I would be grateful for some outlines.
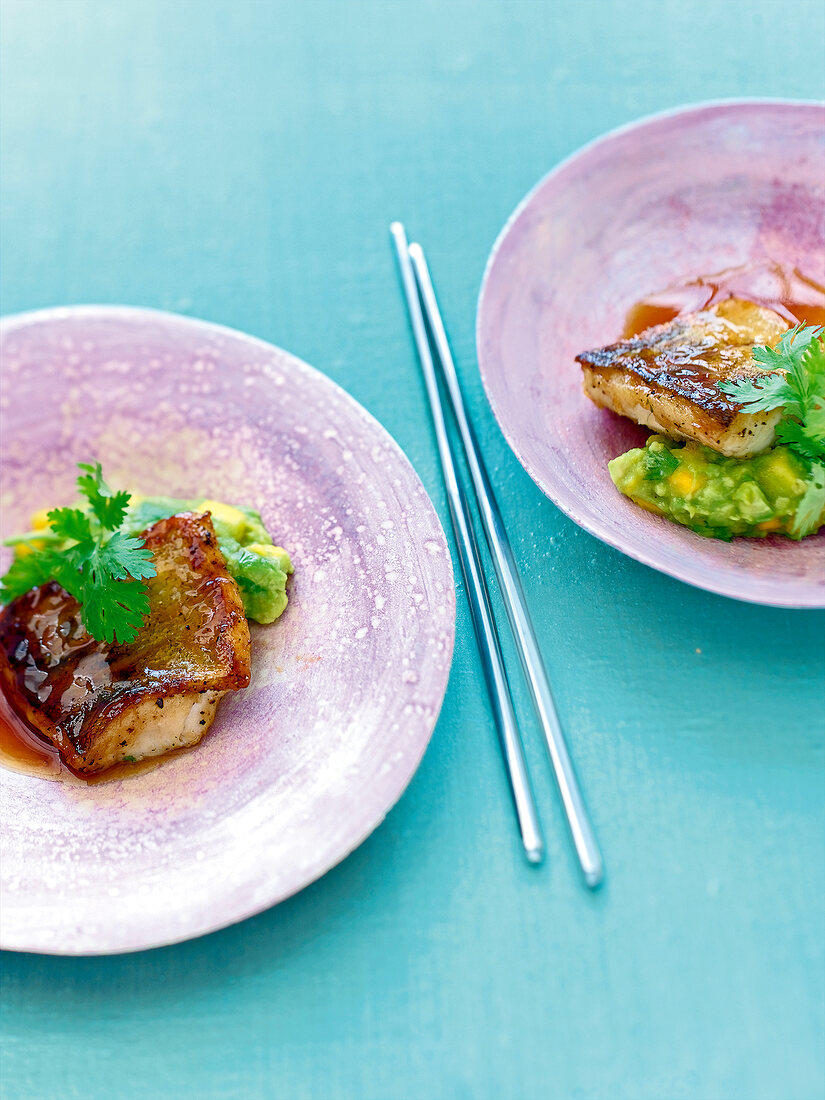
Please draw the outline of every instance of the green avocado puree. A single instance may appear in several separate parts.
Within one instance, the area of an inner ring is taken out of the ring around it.
[[[612,479],[619,490],[643,508],[668,517],[706,536],[727,539],[737,536],[761,537],[774,532],[798,539],[793,530],[796,512],[809,484],[809,476],[804,464],[787,446],[779,446],[748,459],[730,458],[695,442],[679,443],[660,435],[652,435],[644,447],[630,450],[608,463]],[[824,511],[816,528],[825,522]]]
[[[293,570],[288,553],[281,547],[275,546],[258,513],[250,508],[229,505],[209,499],[189,500],[165,497],[143,497],[132,495],[124,525],[131,534],[138,534],[157,521],[183,511],[210,512],[220,548],[226,561],[227,569],[238,585],[242,597],[246,617],[261,623],[271,623],[281,615],[287,606],[286,580]]]

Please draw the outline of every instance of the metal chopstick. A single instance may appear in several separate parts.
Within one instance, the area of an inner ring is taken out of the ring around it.
[[[443,408],[403,226],[395,221],[391,229],[411,324],[429,401],[445,483],[450,513],[481,660],[508,775],[522,841],[528,862],[539,863],[543,860],[544,842],[511,697],[497,632],[490,605],[465,491],[457,476],[451,442],[446,427]]]
[[[542,728],[572,838],[586,884],[592,888],[598,886],[604,875],[603,861],[556,710],[551,689],[518,573],[512,549],[472,425],[467,415],[457,374],[423,250],[420,245],[413,243],[408,250],[433,341],[447,386],[469,467],[483,526],[501,588],[507,614],[538,718]]]

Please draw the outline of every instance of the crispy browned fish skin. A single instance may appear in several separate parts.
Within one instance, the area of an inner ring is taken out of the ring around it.
[[[153,553],[158,575],[147,582],[151,609],[146,623],[131,645],[111,645],[93,640],[82,626],[78,603],[53,581],[22,596],[0,612],[0,682],[13,707],[58,748],[64,761],[78,772],[94,773],[130,758],[152,757],[198,741],[210,726],[218,700],[227,691],[247,687],[250,677],[250,636],[238,587],[228,573],[209,514],[182,513],[152,525],[145,534],[146,545]]]
[[[643,425],[676,438],[696,440],[724,454],[743,458],[770,447],[782,410],[752,414],[742,412],[742,406],[718,390],[717,382],[764,375],[766,370],[751,358],[754,345],[775,344],[789,324],[774,311],[745,300],[729,299],[702,311],[681,316],[670,322],[647,329],[636,337],[576,356],[584,371],[584,391],[597,405],[611,409]]]

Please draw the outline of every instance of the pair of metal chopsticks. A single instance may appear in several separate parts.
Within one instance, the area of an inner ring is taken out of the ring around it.
[[[549,754],[572,838],[586,884],[595,888],[602,880],[605,869],[562,730],[516,566],[515,559],[472,425],[468,419],[457,375],[423,250],[418,244],[409,245],[403,225],[396,221],[391,228],[412,329],[427,391],[447,493],[449,507],[481,660],[507,770],[524,850],[529,862],[540,863],[544,855],[544,841],[526,762],[474,530],[468,497],[457,471],[453,444],[448,430],[431,347],[436,352],[469,468],[480,518],[494,564],[510,626]]]

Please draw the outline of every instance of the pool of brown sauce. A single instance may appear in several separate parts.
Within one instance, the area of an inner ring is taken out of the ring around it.
[[[766,260],[731,268],[678,284],[644,298],[632,306],[626,317],[622,338],[630,338],[652,326],[669,322],[681,314],[704,309],[729,298],[744,299],[774,310],[791,324],[825,325],[825,287],[796,268]]]
[[[61,760],[57,748],[31,729],[23,719],[13,710],[4,694],[0,690],[0,766],[39,778],[76,784],[93,785],[135,776],[155,769],[173,757],[186,754],[198,746],[187,746],[159,757],[148,758],[134,763],[119,764],[102,772],[87,775],[75,772]]]

